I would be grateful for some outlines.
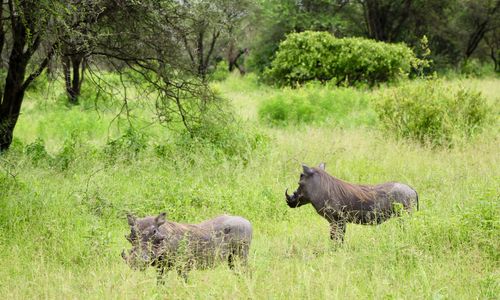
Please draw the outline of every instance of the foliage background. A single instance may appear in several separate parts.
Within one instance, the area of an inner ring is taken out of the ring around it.
[[[217,298],[468,298],[496,299],[500,293],[500,202],[498,45],[500,1],[410,1],[263,0],[227,1],[114,1],[25,1],[4,1],[0,7],[0,243],[0,294],[7,299],[46,298]],[[157,285],[155,270],[133,271],[120,258],[121,249],[131,247],[123,236],[129,231],[125,214],[152,215],[165,210],[172,221],[195,223],[222,213],[242,215],[253,222],[255,233],[248,272],[231,272],[224,264],[210,270],[194,270],[186,283],[173,272],[167,274],[166,285]],[[296,186],[302,163],[314,165],[325,161],[329,173],[352,183],[406,182],[419,192],[421,211],[374,226],[348,225],[346,242],[338,247],[331,244],[326,223],[310,206],[292,210],[285,205],[283,191]],[[332,54],[317,41],[328,36],[350,51],[335,51],[324,69],[317,67],[316,50]],[[296,43],[315,51],[292,50],[288,56],[276,51],[287,35],[291,37],[312,36]],[[294,88],[264,85],[263,75],[276,75]],[[414,58],[409,49],[416,55],[412,80],[388,80],[407,71]],[[387,62],[398,65],[386,73]],[[308,69],[295,64],[299,57]],[[395,54],[402,53],[402,59],[393,61]],[[383,64],[374,63],[379,55]]]

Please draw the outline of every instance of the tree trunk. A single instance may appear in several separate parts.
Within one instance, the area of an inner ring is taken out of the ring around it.
[[[9,67],[9,74],[6,80],[5,88],[3,97],[4,98],[0,107],[0,152],[8,149],[12,142],[14,129],[18,119],[24,95],[24,91],[22,87],[23,80],[20,81],[16,78],[12,78],[11,73],[11,67]],[[26,67],[18,66],[19,72],[24,72],[20,70]]]
[[[498,57],[500,42],[500,30],[497,29],[493,29],[488,35],[485,35],[484,39],[490,51],[490,57],[492,60],[494,64],[494,70],[495,72],[499,72],[500,70],[499,66]]]
[[[228,59],[228,66],[229,72],[232,72],[236,67],[239,71],[241,75],[245,75],[246,72],[244,68],[238,64],[238,60],[242,55],[247,53],[248,49],[247,48],[238,50],[239,51],[235,52],[235,48],[231,45],[229,50]]]
[[[367,28],[368,36],[373,39],[386,42],[392,42],[398,39],[410,15],[412,6],[412,0],[405,0],[396,2],[375,0],[364,0],[360,2],[363,6],[364,16]]]
[[[80,96],[81,86],[83,79],[84,66],[83,61],[83,56],[80,54],[74,54],[72,55],[66,55],[62,58],[63,62],[63,67],[65,82],[66,91],[68,96],[69,102],[71,104],[78,105],[78,97]]]
[[[8,149],[12,142],[13,132],[18,119],[25,90],[24,81],[26,70],[30,55],[31,49],[24,51],[27,41],[27,31],[25,26],[20,22],[16,22],[13,26],[13,45],[9,60],[9,64],[8,73],[6,78],[3,96],[0,105],[0,152]]]
[[[469,37],[467,45],[465,52],[465,61],[466,59],[467,61],[477,48],[477,47],[486,34],[487,30],[488,21],[486,21],[480,24],[479,24],[477,28],[475,28],[475,30]]]
[[[496,52],[495,49],[491,48],[490,51],[490,56],[494,63],[494,70],[495,72],[499,72],[500,71],[499,64],[498,60],[496,56]]]
[[[73,75],[72,86],[75,96],[79,97],[81,93],[81,85],[83,81],[84,64],[82,55],[76,55],[72,57]]]
[[[214,29],[209,41],[205,41],[206,28],[204,26],[200,26],[197,33],[196,46],[196,51],[198,63],[198,74],[204,81],[208,72],[209,64],[218,38],[221,32],[215,29]],[[208,49],[205,48],[205,42],[207,42]]]
[[[56,46],[52,45],[46,57],[37,69],[26,78],[27,65],[40,44],[41,40],[35,29],[33,20],[27,17],[23,18],[19,17],[15,12],[13,2],[9,1],[9,11],[11,18],[11,24],[12,30],[11,34],[12,42],[12,47],[9,59],[8,69],[3,94],[0,100],[0,152],[7,150],[11,145],[13,137],[13,132],[19,116],[26,89],[43,70],[47,65],[54,53]],[[33,2],[20,2],[23,11],[32,11]]]
[[[3,20],[3,0],[1,5],[0,3],[0,68],[3,68],[4,66],[2,58],[2,54],[5,42],[5,34]]]
[[[197,45],[198,66],[198,75],[200,75],[204,80],[206,76],[206,70],[204,66],[204,58],[203,53],[204,55],[204,40],[205,30],[204,28],[200,28],[199,32],[198,30]]]
[[[381,13],[378,1],[374,0],[368,0],[364,2],[364,12],[366,24],[367,24],[368,34],[370,38],[380,41],[386,41],[387,37],[385,36],[384,27],[383,23],[385,22],[385,16]]]

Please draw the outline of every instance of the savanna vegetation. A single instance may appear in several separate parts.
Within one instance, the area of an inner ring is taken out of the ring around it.
[[[210,298],[311,298],[318,299],[369,298],[496,299],[500,293],[500,195],[499,116],[498,39],[499,1],[256,1],[5,1],[1,4],[0,197],[0,294],[7,299]],[[212,269],[191,271],[188,282],[174,272],[166,273],[165,284],[158,284],[154,268],[133,271],[120,257],[121,250],[131,248],[124,235],[130,233],[126,214],[155,215],[162,211],[175,222],[196,223],[223,213],[245,216],[255,227],[247,271],[231,271],[224,263]],[[303,162],[314,166],[325,161],[328,173],[350,182],[372,184],[396,180],[410,185],[419,192],[420,210],[373,227],[349,224],[344,244],[334,244],[329,238],[328,224],[309,205],[292,210],[285,204],[284,190],[296,188]]]

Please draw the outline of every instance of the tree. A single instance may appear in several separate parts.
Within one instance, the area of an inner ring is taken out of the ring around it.
[[[242,56],[248,54],[248,43],[244,38],[250,35],[252,30],[253,30],[251,20],[257,10],[256,3],[252,0],[247,0],[236,2],[228,1],[235,4],[228,5],[224,12],[224,24],[226,36],[223,41],[226,45],[225,54],[228,65],[228,69],[231,73],[236,67],[242,76],[245,74],[245,70],[242,64],[238,62]]]
[[[260,0],[260,11],[255,17],[253,26],[259,28],[258,34],[255,34],[254,41],[250,48],[251,56],[251,66],[258,71],[262,71],[271,64],[272,57],[278,48],[279,43],[285,38],[286,34],[293,32],[302,32],[307,30],[320,31],[327,31],[337,36],[346,27],[345,22],[339,18],[340,14],[349,3],[349,1],[337,0],[303,0],[299,1],[291,0]]]
[[[100,32],[96,34],[96,45],[93,51],[94,61],[106,61],[106,65],[114,67],[114,71],[124,75],[130,72],[140,75],[142,79],[136,87],[139,93],[149,96],[147,100],[154,101],[158,119],[162,123],[173,123],[180,122],[189,133],[194,136],[207,118],[207,111],[217,107],[220,99],[212,91],[204,79],[205,73],[200,74],[198,66],[194,66],[190,56],[185,54],[185,35],[192,30],[191,23],[186,22],[186,12],[179,2],[174,0],[161,1],[151,0],[144,0],[139,2],[124,1],[119,4],[112,14],[106,14],[101,21],[104,25],[98,27]],[[124,101],[124,109],[128,112],[127,101]]]
[[[489,32],[494,30],[500,26],[499,20],[500,18],[500,0],[490,0],[488,1],[464,1],[461,3],[463,8],[464,13],[459,17],[459,21],[461,24],[466,36],[464,37],[466,41],[463,52],[465,61],[469,59],[485,36]]]
[[[56,10],[60,7],[50,5],[47,1],[39,1],[35,0],[29,1],[17,1],[7,0],[8,14],[4,20],[7,21],[4,28],[9,31],[8,33],[12,39],[12,44],[9,57],[7,74],[3,91],[0,101],[0,152],[9,148],[13,137],[13,132],[19,116],[26,89],[45,68],[58,47],[57,41],[50,36],[47,30],[48,27],[57,28],[57,21],[52,18],[52,11]],[[34,70],[27,76],[28,70]],[[50,27],[48,23],[52,23]]]
[[[500,27],[499,29],[498,27],[493,30],[489,32],[485,35],[485,42],[488,47],[489,51],[490,58],[491,58],[494,64],[494,68],[495,72],[500,72],[499,53],[500,55]]]
[[[71,13],[72,17],[68,21],[67,26],[69,30],[59,37],[61,48],[60,54],[62,63],[65,82],[66,93],[71,104],[78,104],[78,98],[80,95],[81,86],[84,79],[85,63],[86,58],[91,55],[92,49],[92,43],[96,37],[92,36],[92,28],[105,13],[110,11],[114,6],[112,0],[108,3],[96,1],[70,0],[71,5],[67,9],[79,9]],[[102,7],[104,3],[105,7]]]
[[[179,11],[183,16],[181,22],[175,26],[177,33],[182,39],[184,47],[193,67],[197,70],[198,75],[205,78],[213,64],[216,56],[222,56],[225,47],[224,42],[228,43],[228,55],[230,68],[235,64],[234,56],[240,49],[236,50],[236,43],[235,39],[243,20],[248,16],[253,7],[253,0],[236,1],[226,0],[216,0],[212,1],[202,0],[195,0],[193,1],[181,1],[179,7]]]
[[[423,1],[416,4],[412,15],[409,20],[408,28],[408,32],[413,31],[417,36],[425,34],[429,37],[430,42],[430,46],[434,55],[434,61],[438,63],[438,67],[448,67],[451,65],[458,65],[462,62],[465,63],[476,51],[482,44],[486,35],[500,26],[500,1],[496,0],[478,1],[470,0],[452,1],[446,0],[444,1]],[[405,41],[409,40],[408,36]]]
[[[67,86],[71,96],[76,96],[81,83],[79,68],[83,57],[89,54],[96,56],[95,63],[107,62],[107,66],[115,66],[115,70],[120,71],[125,66],[128,70],[140,74],[148,83],[149,95],[153,95],[156,104],[159,120],[165,122],[172,122],[179,120],[193,136],[204,120],[206,112],[214,106],[218,99],[203,79],[213,49],[204,54],[198,69],[194,71],[190,60],[184,53],[185,46],[182,34],[192,32],[191,24],[185,20],[186,13],[180,2],[173,0],[157,1],[153,0],[131,1],[115,0],[89,1],[54,1],[42,0],[22,1],[8,0],[9,16],[2,20],[8,20],[10,24],[8,35],[12,38],[11,52],[5,86],[0,104],[0,151],[7,150],[12,142],[13,132],[19,116],[26,89],[47,66],[51,58],[57,53],[63,57],[67,79],[71,63],[73,78]],[[126,98],[123,107],[128,108]],[[28,70],[35,70],[27,75]]]
[[[390,42],[401,40],[401,35],[406,22],[407,22],[412,10],[412,5],[414,1],[410,0],[395,1],[387,0],[359,0],[359,1],[363,7],[365,21],[367,28],[368,37],[372,38],[379,41]]]

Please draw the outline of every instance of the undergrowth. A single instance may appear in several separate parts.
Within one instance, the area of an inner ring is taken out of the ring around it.
[[[277,125],[259,124],[258,119],[243,122],[238,117],[220,127],[210,124],[195,136],[158,125],[147,125],[151,114],[142,106],[134,107],[137,119],[109,124],[115,113],[62,106],[53,98],[47,100],[43,109],[36,109],[37,93],[32,93],[19,123],[11,149],[0,157],[0,295],[8,299],[69,298],[258,298],[406,298],[495,299],[500,292],[499,260],[500,246],[500,166],[497,146],[498,130],[484,130],[455,148],[431,148],[412,140],[393,138],[377,128],[367,91],[312,86],[294,90],[261,89],[253,77],[248,80],[229,77],[228,81],[218,83],[225,96],[252,105],[268,102],[262,96],[281,101],[291,110],[289,117]],[[174,273],[167,274],[165,285],[157,285],[155,270],[133,271],[121,260],[120,251],[131,247],[123,236],[129,232],[126,216],[129,211],[139,216],[159,214],[164,210],[172,221],[195,223],[223,213],[242,215],[254,224],[254,237],[249,257],[250,273],[237,275],[222,265],[210,270],[194,270],[186,283]],[[345,245],[334,247],[329,239],[327,222],[309,206],[292,209],[285,204],[284,190],[296,188],[303,162],[311,165],[326,161],[328,173],[350,182],[372,184],[396,180],[409,184],[419,192],[420,212],[375,226],[348,225]],[[311,108],[310,121],[296,121],[298,112],[288,98],[299,99]],[[487,101],[495,103],[494,93],[489,90]]]

